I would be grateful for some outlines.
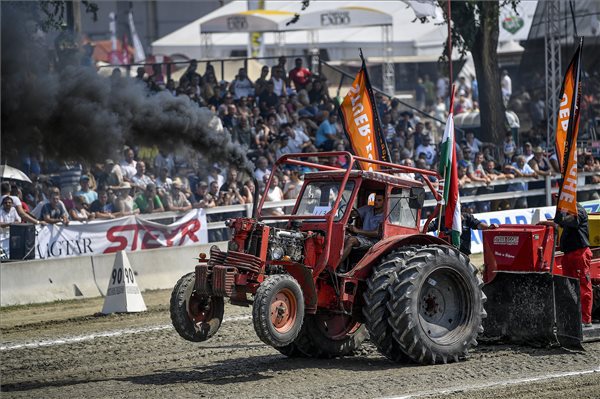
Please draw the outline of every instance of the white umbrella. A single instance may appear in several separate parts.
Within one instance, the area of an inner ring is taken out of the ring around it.
[[[31,183],[31,181],[25,173],[18,169],[7,165],[0,165],[0,178],[5,179],[19,180]]]

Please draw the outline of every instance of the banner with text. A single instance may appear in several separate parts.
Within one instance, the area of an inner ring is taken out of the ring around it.
[[[559,161],[563,180],[560,186],[557,209],[574,215],[578,214],[576,205],[577,199],[577,140],[580,116],[581,84],[580,78],[583,38],[581,38],[579,45],[566,71],[561,90],[560,106],[557,123],[555,144],[556,144],[557,157]]]
[[[50,225],[39,229],[36,244],[36,259],[45,259],[75,256],[87,256],[111,253],[123,250],[130,251],[166,247],[182,246],[208,243],[208,231],[205,211],[201,209],[195,209],[190,211],[183,217],[172,224],[166,225],[150,221],[134,216],[129,216],[116,219],[83,223],[72,222],[68,226],[56,225]]]
[[[344,129],[352,148],[354,154],[358,156],[370,159],[389,162],[390,158],[386,142],[381,129],[378,112],[369,79],[364,59],[362,59],[362,66],[357,75],[348,93],[343,100],[339,108],[340,116]],[[361,169],[371,171],[380,169],[378,165],[361,161],[360,164]]]
[[[550,206],[546,207],[511,210],[474,214],[475,218],[488,224],[496,223],[500,225],[505,224],[531,224],[534,213],[538,208],[540,211],[540,220],[546,220],[554,218],[556,206]],[[482,230],[471,230],[471,252],[474,254],[483,252]],[[594,200],[581,203],[588,213],[595,213],[600,212],[600,201]]]

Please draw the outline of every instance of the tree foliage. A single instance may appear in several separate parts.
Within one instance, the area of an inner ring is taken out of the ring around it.
[[[469,51],[472,55],[479,87],[481,134],[483,140],[497,144],[501,143],[506,129],[504,104],[502,98],[497,52],[499,32],[499,16],[501,7],[510,6],[516,13],[516,7],[520,0],[486,1],[466,0],[468,1],[451,1],[451,18],[452,22],[451,37],[452,43],[463,59]],[[439,0],[439,5],[443,9],[447,21],[447,1]],[[443,59],[448,60],[448,48],[444,45]]]
[[[53,30],[63,30],[66,25],[66,13],[68,0],[45,0],[38,3],[41,13],[41,15],[38,23],[41,29],[46,32]],[[85,12],[92,15],[93,21],[97,21],[97,17],[98,7],[97,3],[85,0],[81,0],[81,4],[85,7]]]

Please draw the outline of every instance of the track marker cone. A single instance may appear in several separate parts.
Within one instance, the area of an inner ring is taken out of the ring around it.
[[[106,295],[102,311],[103,314],[116,313],[141,312],[146,311],[147,309],[139,288],[132,268],[125,251],[119,251],[116,255],[115,260],[109,281]]]

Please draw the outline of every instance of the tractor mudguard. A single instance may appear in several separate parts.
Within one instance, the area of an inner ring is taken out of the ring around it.
[[[486,306],[487,316],[483,321],[484,332],[483,341],[498,341],[539,346],[561,346],[581,349],[582,333],[579,281],[573,278],[545,273],[499,271],[491,282],[485,285],[483,290],[487,298]]]
[[[413,234],[409,235],[404,235],[392,236],[377,242],[353,268],[346,276],[351,278],[364,279],[368,278],[371,270],[371,266],[380,260],[382,255],[386,254],[394,249],[405,246],[418,245],[429,245],[433,244],[444,245],[450,245],[445,241],[432,235],[424,234]]]

